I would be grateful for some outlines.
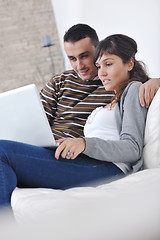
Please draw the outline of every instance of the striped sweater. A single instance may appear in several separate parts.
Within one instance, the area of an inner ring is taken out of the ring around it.
[[[59,75],[55,75],[46,85],[41,91],[40,94],[41,100],[43,105],[49,122],[53,133],[56,139],[66,137],[78,137],[83,136],[83,128],[85,123],[88,116],[95,108],[99,106],[103,106],[110,102],[114,92],[107,92],[99,79],[95,80],[83,80],[78,76],[74,70],[69,70],[71,71],[66,71]]]

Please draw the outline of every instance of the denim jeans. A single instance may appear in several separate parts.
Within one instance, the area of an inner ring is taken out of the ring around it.
[[[0,140],[0,206],[4,206],[10,204],[11,195],[16,186],[37,188],[39,187],[44,188],[65,189],[78,186],[91,185],[92,182],[110,179],[116,176],[122,176],[123,174],[121,170],[116,166],[112,163],[109,163],[91,158],[81,153],[76,159],[72,160],[64,159],[60,157],[57,161],[54,156],[55,150],[35,146],[6,140]]]

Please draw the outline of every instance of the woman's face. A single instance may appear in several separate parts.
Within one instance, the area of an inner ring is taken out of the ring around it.
[[[131,71],[133,67],[134,63],[132,58],[129,62],[128,62],[124,64],[122,60],[119,56],[112,54],[110,54],[106,52],[101,56],[103,57],[99,57],[96,62],[96,65],[98,69],[98,75],[102,82],[104,86],[107,91],[116,91],[120,84],[124,81],[129,79],[129,71]]]

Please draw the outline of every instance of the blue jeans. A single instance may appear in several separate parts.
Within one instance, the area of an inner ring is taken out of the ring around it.
[[[71,187],[82,186],[86,183],[88,187],[92,182],[110,179],[116,176],[122,176],[123,172],[116,166],[112,163],[108,163],[106,162],[93,159],[81,153],[76,159],[72,160],[65,159],[61,158],[57,161],[54,156],[55,152],[53,148],[52,150],[49,149],[35,146],[11,141],[4,140],[0,140],[0,206],[2,206],[10,204],[11,195],[16,186],[37,188],[39,187],[43,188],[66,189]]]

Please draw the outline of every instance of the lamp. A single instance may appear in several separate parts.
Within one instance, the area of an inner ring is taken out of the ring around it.
[[[51,43],[51,39],[49,35],[45,35],[44,37],[43,35],[43,40],[44,46],[42,47],[49,47],[54,45]]]
[[[52,65],[53,72],[54,74],[54,66],[53,59],[50,48],[52,46],[56,44],[52,44],[51,39],[52,38],[48,35],[44,35],[43,37],[43,41],[44,45],[43,47],[48,47],[49,52],[49,56],[51,60],[51,67]]]

